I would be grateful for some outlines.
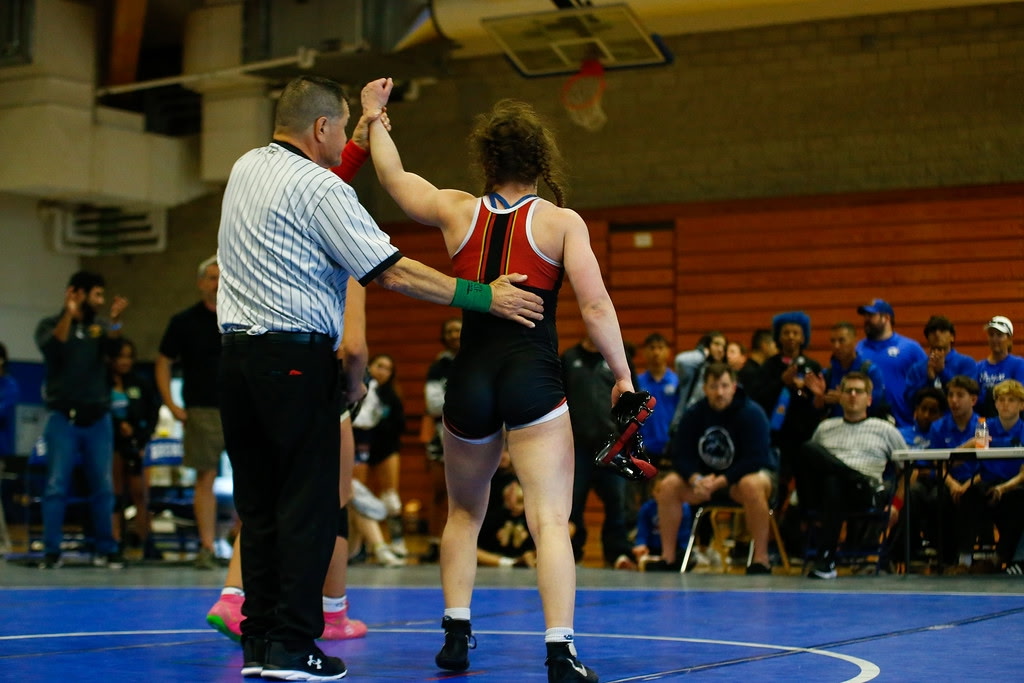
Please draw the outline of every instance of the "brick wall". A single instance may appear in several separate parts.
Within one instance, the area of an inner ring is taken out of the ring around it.
[[[557,97],[564,77],[522,79],[502,57],[452,62],[452,78],[424,89],[418,102],[393,104],[394,134],[407,168],[424,174],[439,186],[474,188],[463,143],[474,115],[504,96],[529,100],[555,124],[572,170],[569,200],[573,207],[598,207],[727,198],[805,195],[867,190],[997,183],[1024,179],[1024,128],[1020,125],[1024,72],[1024,3],[998,5],[670,37],[665,40],[676,59],[670,66],[608,72],[603,105],[610,121],[599,134],[589,133],[569,123]],[[366,195],[383,220],[398,220],[398,209],[368,181]]]
[[[442,187],[477,188],[463,143],[475,115],[503,96],[529,100],[554,123],[570,167],[569,202],[574,208],[591,209],[754,197],[788,197],[878,190],[1024,182],[1024,127],[1020,124],[1024,87],[1024,2],[999,5],[809,23],[667,38],[676,60],[670,66],[609,72],[604,105],[610,121],[600,133],[589,133],[569,123],[557,97],[564,78],[521,79],[502,57],[453,61],[450,78],[424,88],[418,102],[393,104],[394,133],[406,166]],[[132,330],[143,356],[153,354],[167,315],[195,300],[190,272],[215,241],[220,201],[210,196],[171,211],[168,249],[164,254],[84,259],[84,265],[104,272],[112,288],[135,297]],[[367,168],[355,182],[361,198],[381,223],[405,220]],[[395,240],[405,250],[409,239],[403,235]]]

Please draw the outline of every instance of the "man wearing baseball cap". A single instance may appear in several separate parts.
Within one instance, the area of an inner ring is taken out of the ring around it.
[[[1024,358],[1011,354],[1014,329],[1011,321],[1006,316],[994,316],[985,326],[988,338],[990,352],[987,358],[977,362],[977,378],[981,389],[981,393],[975,410],[980,416],[993,417],[997,415],[992,389],[1000,382],[1011,379],[1024,383]]]
[[[894,332],[895,318],[894,310],[888,302],[876,298],[871,303],[858,307],[857,312],[864,317],[865,338],[858,343],[856,350],[860,356],[870,361],[881,369],[885,384],[885,394],[897,426],[911,425],[913,420],[912,409],[905,397],[907,375],[910,369],[916,364],[927,360],[927,356],[918,342]]]

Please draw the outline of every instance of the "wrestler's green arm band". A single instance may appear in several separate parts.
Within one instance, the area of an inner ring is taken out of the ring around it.
[[[485,313],[489,312],[492,299],[492,291],[490,285],[457,278],[456,283],[455,294],[449,306]]]

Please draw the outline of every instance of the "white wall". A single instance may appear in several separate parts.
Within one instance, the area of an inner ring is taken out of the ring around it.
[[[70,275],[80,268],[77,256],[58,254],[53,250],[51,236],[45,231],[37,213],[37,199],[0,193],[0,296],[0,339],[7,347],[11,360],[32,361],[42,360],[33,340],[34,329],[41,318],[59,312],[63,301],[63,292]]]

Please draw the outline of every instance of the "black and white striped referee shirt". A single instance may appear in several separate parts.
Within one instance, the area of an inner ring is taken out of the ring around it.
[[[402,257],[400,253],[359,202],[353,189],[328,169],[320,167],[292,145],[277,141],[244,154],[233,166],[224,195],[218,238],[218,260],[221,271],[217,302],[218,321],[222,332],[243,331],[256,335],[268,332],[318,332],[333,336],[337,347],[341,337],[347,280],[350,273],[364,286]]]
[[[885,468],[894,450],[905,449],[907,444],[897,429],[888,421],[872,417],[853,423],[847,422],[841,417],[827,419],[821,422],[813,435],[812,440],[828,450],[846,465],[878,483],[882,481]]]

